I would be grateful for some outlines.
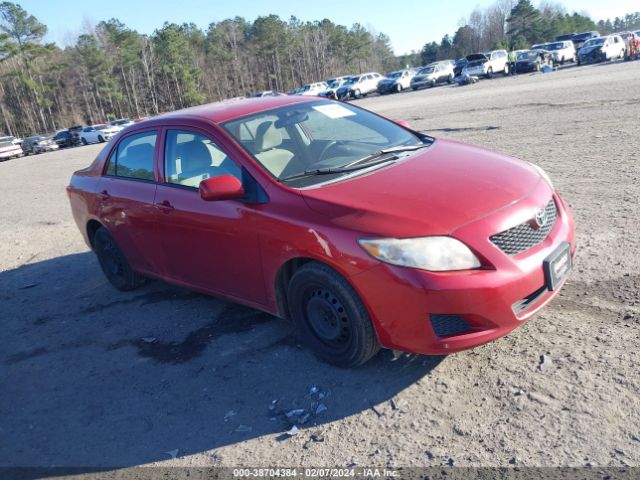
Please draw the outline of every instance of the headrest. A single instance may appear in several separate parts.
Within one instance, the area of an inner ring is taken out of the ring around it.
[[[282,136],[279,130],[275,128],[273,121],[265,121],[258,126],[256,130],[255,148],[257,153],[279,146],[282,142]]]
[[[183,173],[186,172],[203,170],[211,166],[212,160],[211,154],[209,150],[203,142],[198,140],[193,140],[179,145],[178,154],[181,160],[181,169]]]

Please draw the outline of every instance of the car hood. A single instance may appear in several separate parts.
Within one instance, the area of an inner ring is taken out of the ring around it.
[[[483,63],[487,61],[488,61],[488,59],[485,55],[481,54],[472,54],[465,57],[468,62],[479,62],[479,61]]]
[[[595,46],[583,47],[580,49],[579,53],[585,55],[590,53],[601,48],[603,46],[599,45],[593,45]]]
[[[433,145],[393,164],[353,178],[319,187],[299,190],[310,209],[331,217],[335,223],[368,234],[393,237],[407,237],[425,235],[448,234],[462,225],[519,201],[531,193],[542,179],[536,170],[525,162],[485,149],[445,139],[437,139]]]

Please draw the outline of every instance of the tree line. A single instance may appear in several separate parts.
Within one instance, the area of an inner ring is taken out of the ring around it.
[[[498,0],[486,9],[476,7],[462,23],[453,35],[445,35],[440,43],[430,42],[424,45],[422,49],[405,57],[405,61],[425,64],[441,59],[458,58],[471,53],[498,49],[515,50],[528,48],[532,45],[552,41],[558,35],[596,30],[602,34],[640,29],[640,12],[627,14],[624,18],[617,17],[613,20],[601,20],[596,24],[590,17],[576,12],[568,13],[561,4],[542,1],[538,7],[534,6],[530,0]]]
[[[207,102],[249,94],[262,90],[286,90],[305,83],[351,72],[393,69],[397,64],[387,35],[370,32],[359,24],[347,27],[329,21],[303,22],[292,16],[287,22],[275,15],[258,17],[253,23],[240,17],[211,23],[205,31],[192,24],[166,23],[150,35],[141,34],[116,19],[101,22],[89,31],[80,35],[74,45],[63,49],[43,41],[48,28],[14,2],[1,2],[0,7],[0,109],[3,119],[0,128],[5,134],[20,135],[49,132],[79,123],[94,123],[122,117],[143,117]]]
[[[44,42],[48,27],[17,4],[6,0],[0,4],[0,132],[19,136],[50,132],[79,123],[95,123],[123,117],[143,117],[202,103],[249,94],[262,90],[287,90],[308,82],[326,79],[333,76],[374,70],[384,72],[407,66],[425,65],[439,59],[455,59],[470,53],[498,48],[515,49],[550,40],[559,34],[599,29],[603,33],[640,28],[640,12],[596,23],[588,17],[577,13],[568,14],[561,5],[544,1],[536,9],[529,0],[498,0],[486,9],[475,8],[452,35],[445,35],[441,42],[429,42],[419,51],[395,57],[387,35],[369,31],[359,24],[348,27],[329,21],[303,22],[294,17],[284,20],[276,15],[261,16],[252,22],[240,17],[213,22],[204,30],[192,23],[184,24],[166,23],[151,34],[141,34],[116,19],[101,22],[79,36],[73,45],[63,48]]]

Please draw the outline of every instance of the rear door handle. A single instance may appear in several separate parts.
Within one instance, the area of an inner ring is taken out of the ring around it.
[[[158,208],[165,213],[168,213],[175,209],[174,208],[171,203],[167,200],[165,200],[156,205]]]
[[[102,190],[98,195],[98,197],[102,200],[106,200],[110,198],[110,196],[107,190]]]

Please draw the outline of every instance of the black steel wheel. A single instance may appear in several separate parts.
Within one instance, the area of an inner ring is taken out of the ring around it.
[[[329,363],[342,367],[352,367],[362,365],[377,353],[380,347],[366,308],[355,291],[343,277],[328,266],[315,262],[310,262],[299,268],[294,274],[289,284],[288,293],[290,312],[301,340],[319,357]]]
[[[94,249],[104,274],[112,285],[119,290],[123,291],[127,291],[135,289],[145,283],[145,278],[133,271],[125,257],[111,236],[105,228],[101,227],[96,231],[93,242]]]

